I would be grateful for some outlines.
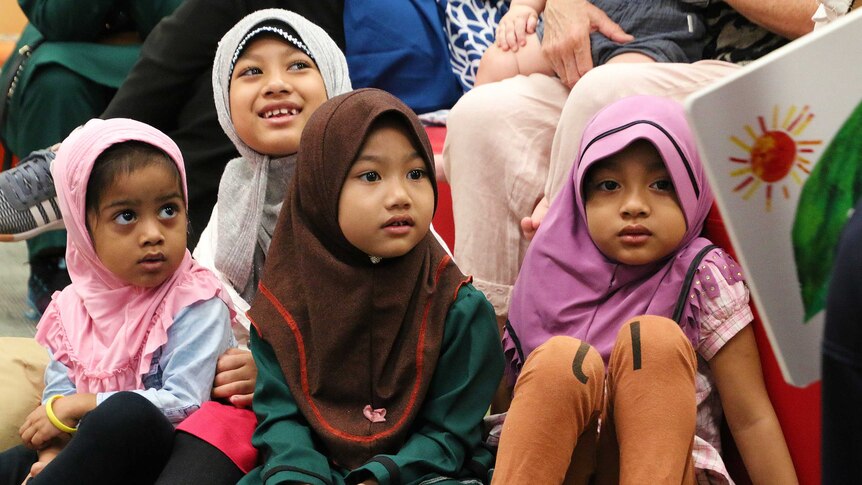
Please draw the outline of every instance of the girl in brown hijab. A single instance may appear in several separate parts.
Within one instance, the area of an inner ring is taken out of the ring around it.
[[[266,460],[240,483],[387,484],[485,482],[492,457],[480,444],[482,419],[502,374],[503,360],[492,307],[455,265],[428,229],[438,200],[430,142],[416,116],[405,104],[381,90],[363,89],[330,99],[315,112],[303,132],[295,175],[277,224],[259,293],[249,313],[252,322],[251,347],[259,371],[253,405],[260,421],[252,440]]]

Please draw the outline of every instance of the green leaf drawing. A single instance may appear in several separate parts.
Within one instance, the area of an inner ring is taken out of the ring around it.
[[[803,186],[794,222],[792,237],[794,253],[805,313],[806,322],[825,307],[829,281],[831,276],[836,247],[842,231],[862,191],[862,104],[859,104],[826,149]]]

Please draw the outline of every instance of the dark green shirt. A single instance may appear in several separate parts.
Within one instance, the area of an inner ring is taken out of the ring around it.
[[[450,477],[453,483],[463,482],[484,483],[493,460],[491,453],[481,445],[482,421],[502,375],[504,362],[494,312],[484,295],[471,285],[464,285],[447,313],[441,352],[429,390],[409,437],[397,454],[381,456],[355,470],[345,470],[331,464],[293,398],[271,346],[260,338],[252,327],[250,345],[258,370],[258,374],[253,406],[259,421],[252,441],[261,453],[263,465],[251,471],[240,483],[245,485],[254,484],[306,483],[315,485],[357,483],[369,478],[376,479],[381,485],[396,484],[413,484],[440,477]]]

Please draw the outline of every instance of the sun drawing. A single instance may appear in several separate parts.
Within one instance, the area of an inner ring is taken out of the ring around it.
[[[810,158],[814,152],[814,147],[821,144],[823,140],[800,140],[799,138],[815,116],[809,110],[809,106],[804,106],[797,114],[797,106],[791,106],[782,118],[777,105],[773,108],[771,124],[768,126],[763,116],[758,116],[759,133],[749,125],[743,127],[752,141],[746,142],[736,136],[731,136],[730,140],[748,154],[750,158],[730,157],[730,162],[747,165],[729,173],[733,177],[743,177],[743,179],[732,191],[741,193],[743,200],[751,198],[761,187],[765,187],[765,206],[767,211],[771,211],[775,184],[779,184],[781,193],[786,200],[791,196],[785,179],[789,176],[797,185],[802,185],[804,177],[809,174],[812,166]]]

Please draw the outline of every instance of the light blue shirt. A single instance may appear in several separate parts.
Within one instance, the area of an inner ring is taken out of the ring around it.
[[[229,310],[223,301],[216,297],[209,300],[198,302],[181,310],[167,332],[167,342],[153,353],[149,371],[142,378],[144,389],[134,391],[152,402],[173,424],[177,424],[198,409],[202,402],[209,400],[215,374],[217,360],[227,349],[237,345],[231,330]],[[45,371],[45,388],[43,392],[43,405],[50,396],[75,394],[77,390],[68,373],[68,368],[51,356],[51,360]],[[101,392],[96,394],[97,406],[116,392]]]

